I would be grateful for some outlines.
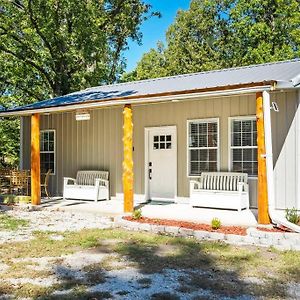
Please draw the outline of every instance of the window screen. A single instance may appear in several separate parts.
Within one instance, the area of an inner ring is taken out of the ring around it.
[[[50,169],[52,170],[52,174],[56,173],[55,172],[55,131],[53,130],[44,130],[46,131],[41,131],[40,136],[40,143],[41,163],[41,173],[45,173]]]
[[[217,171],[218,167],[218,143],[219,145],[218,136],[218,123],[215,119],[214,121],[190,121],[188,124],[188,135],[189,139],[188,146],[188,150],[189,176],[200,175],[202,171]]]
[[[256,118],[247,118],[245,119],[237,119],[232,120],[231,127],[231,147],[232,171],[247,173],[254,176],[257,175],[257,137]]]

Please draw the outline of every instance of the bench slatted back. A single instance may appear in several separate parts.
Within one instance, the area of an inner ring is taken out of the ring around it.
[[[238,191],[238,183],[242,182],[247,183],[248,181],[248,174],[244,173],[221,172],[202,172],[201,176],[200,185],[200,189],[209,190],[233,191]]]
[[[77,172],[76,180],[76,184],[81,185],[95,185],[95,180],[99,178],[100,179],[108,180],[109,172],[105,171],[95,171],[91,170],[87,171],[86,170],[82,170]]]

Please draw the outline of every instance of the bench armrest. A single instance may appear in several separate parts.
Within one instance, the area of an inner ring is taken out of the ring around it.
[[[248,183],[242,182],[238,182],[238,190],[240,193],[243,192],[248,192]]]
[[[109,181],[104,179],[97,178],[96,180],[95,178],[95,186],[103,186],[108,187],[109,185]]]
[[[190,180],[190,191],[193,191],[195,189],[200,189],[200,183],[202,182],[195,180]]]
[[[67,184],[72,183],[72,185],[75,185],[76,183],[76,179],[68,177],[64,177],[64,186],[69,185]]]

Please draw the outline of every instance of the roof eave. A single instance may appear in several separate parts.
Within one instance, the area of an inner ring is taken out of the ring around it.
[[[100,99],[86,102],[68,104],[59,106],[22,110],[17,109],[9,111],[0,111],[0,117],[23,116],[27,116],[36,113],[53,113],[71,111],[82,109],[90,109],[113,106],[118,106],[126,104],[149,104],[173,101],[181,101],[191,99],[207,97],[212,97],[232,95],[260,92],[266,90],[272,90],[276,85],[276,81],[263,81],[265,82],[260,82],[218,87],[202,89],[189,90],[145,95],[122,97],[124,98],[112,98],[107,100]]]

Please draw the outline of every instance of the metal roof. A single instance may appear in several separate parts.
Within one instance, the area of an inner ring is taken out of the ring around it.
[[[163,94],[172,94],[205,90],[214,90],[222,87],[226,90],[226,87],[250,84],[256,85],[275,81],[284,88],[292,88],[299,83],[300,69],[300,59],[293,60],[234,68],[189,74],[138,81],[133,82],[99,86],[72,93],[67,95],[19,107],[12,108],[0,113],[2,114],[6,112],[13,112],[49,108],[100,101],[136,98],[140,98]]]

